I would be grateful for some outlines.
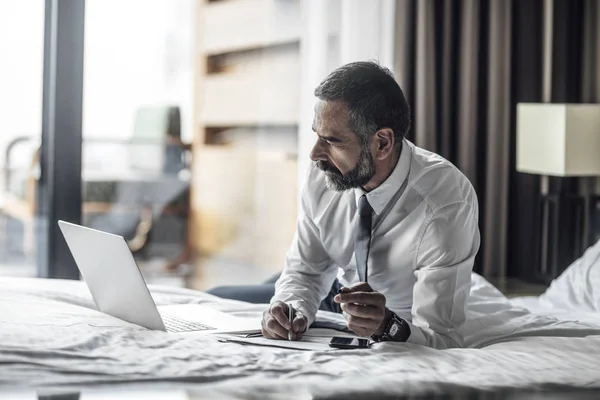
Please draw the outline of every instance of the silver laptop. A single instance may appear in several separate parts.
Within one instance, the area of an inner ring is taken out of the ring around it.
[[[234,333],[241,334],[260,332],[260,319],[237,318],[206,306],[193,304],[161,306],[157,307],[149,291],[141,273],[124,238],[119,236],[62,221],[58,223],[70,250],[99,310],[114,317],[154,330],[174,332]]]

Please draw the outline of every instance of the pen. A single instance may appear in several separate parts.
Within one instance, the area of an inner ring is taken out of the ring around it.
[[[291,341],[292,339],[292,334],[293,330],[292,326],[295,315],[295,311],[293,307],[292,306],[288,304],[288,317],[290,325],[290,329],[288,331],[288,340]]]

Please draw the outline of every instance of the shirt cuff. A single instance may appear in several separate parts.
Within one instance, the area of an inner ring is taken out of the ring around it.
[[[410,334],[407,340],[406,339],[406,343],[410,343],[419,345],[426,346],[427,342],[427,340],[422,331],[419,327],[404,319],[404,322],[407,323],[410,329]]]

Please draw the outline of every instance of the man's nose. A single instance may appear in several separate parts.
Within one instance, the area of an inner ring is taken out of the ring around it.
[[[310,154],[310,157],[312,161],[327,161],[326,153],[325,152],[323,148],[322,141],[318,139],[317,140]]]

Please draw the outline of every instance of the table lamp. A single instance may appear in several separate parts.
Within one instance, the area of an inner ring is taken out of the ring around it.
[[[556,186],[552,191],[549,184],[550,177],[600,177],[600,104],[573,104],[521,103],[517,106],[517,142],[516,167],[518,172],[542,175],[541,194],[541,228],[539,240],[541,255],[539,272],[548,280],[556,278],[569,261],[580,256],[590,240],[594,240],[600,229],[599,224],[592,221],[592,214],[597,220],[600,213],[600,203],[597,196],[590,196],[589,190],[578,193],[565,193],[561,186],[562,179],[556,179]]]

